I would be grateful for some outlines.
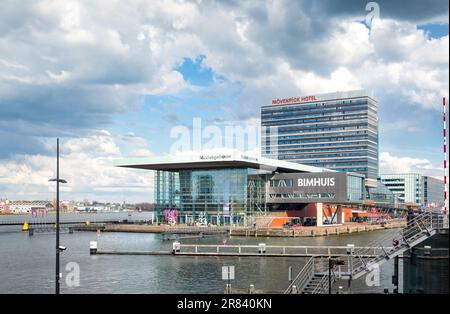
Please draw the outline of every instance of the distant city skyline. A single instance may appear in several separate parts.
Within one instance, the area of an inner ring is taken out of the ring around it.
[[[442,98],[449,95],[449,66],[448,1],[437,0],[431,5],[419,0],[413,0],[406,5],[401,1],[378,1],[381,15],[367,24],[365,6],[368,1],[341,1],[338,6],[331,0],[308,2],[297,1],[253,2],[187,2],[163,1],[103,3],[71,1],[57,2],[43,0],[34,2],[0,2],[0,198],[32,200],[54,198],[54,186],[47,181],[55,175],[55,157],[56,137],[61,137],[61,176],[70,183],[61,187],[61,198],[73,200],[96,199],[102,202],[153,202],[153,172],[113,168],[113,160],[125,157],[142,157],[168,154],[175,139],[171,137],[171,129],[176,126],[192,127],[193,120],[199,118],[204,126],[260,125],[260,106],[271,104],[272,99],[295,97],[365,88],[374,92],[379,108],[379,147],[380,173],[416,173],[443,178],[442,145]]]

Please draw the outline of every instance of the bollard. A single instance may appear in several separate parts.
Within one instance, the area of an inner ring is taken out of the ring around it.
[[[73,227],[69,227],[69,228],[68,231],[69,229],[69,234],[73,234]]]
[[[430,256],[431,254],[431,246],[424,246],[424,256]]]
[[[22,226],[22,231],[29,231],[29,225],[26,221]]]
[[[180,251],[180,242],[176,241],[174,242],[173,243],[173,254],[179,253]]]
[[[258,246],[258,253],[260,254],[264,254],[266,251],[266,244],[264,243],[259,243]]]
[[[353,244],[347,244],[347,253],[348,255],[353,254],[355,245]]]
[[[297,285],[293,285],[291,290],[291,294],[298,294],[298,290],[296,286]]]
[[[29,236],[33,236],[34,234],[34,229],[33,228],[29,228],[28,230]]]
[[[249,290],[249,294],[254,294],[255,292],[255,286],[252,284],[250,284]]]
[[[90,254],[92,255],[96,255],[97,253],[97,241],[90,241]]]

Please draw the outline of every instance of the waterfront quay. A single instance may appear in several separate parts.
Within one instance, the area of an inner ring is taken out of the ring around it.
[[[174,226],[166,225],[138,224],[115,224],[93,225],[80,225],[73,228],[78,231],[124,232],[141,233],[158,233],[167,235],[171,234],[212,235],[229,234],[230,236],[261,237],[306,237],[327,236],[365,232],[387,229],[400,228],[405,227],[406,220],[396,220],[379,224],[361,223],[348,223],[341,225],[334,225],[318,227],[314,226],[310,226],[283,228],[260,227],[262,228],[246,227],[220,226],[207,226],[195,227],[184,225],[178,225]]]
[[[406,222],[405,220],[401,220],[397,221],[394,221],[381,224],[355,223],[349,223],[341,225],[336,225],[316,227],[317,226],[305,227],[279,228],[232,228],[230,231],[230,235],[236,236],[273,237],[307,237],[326,236],[346,234],[386,229],[401,228],[405,226]]]

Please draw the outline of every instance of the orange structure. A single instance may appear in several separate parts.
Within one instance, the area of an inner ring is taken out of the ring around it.
[[[295,218],[311,218],[322,217],[326,220],[335,222],[339,221],[336,216],[339,208],[342,215],[342,222],[349,222],[356,219],[364,219],[374,221],[384,219],[386,215],[382,213],[374,206],[369,206],[369,204],[365,204],[365,206],[342,205],[332,204],[322,204],[322,215],[318,215],[318,211],[320,207],[317,203],[311,203],[306,205],[300,210],[289,210],[277,212],[272,212],[268,215],[273,217],[268,227],[275,228],[282,228],[284,224],[291,222]]]

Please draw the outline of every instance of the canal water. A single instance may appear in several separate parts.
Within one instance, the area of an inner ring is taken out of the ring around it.
[[[248,288],[251,283],[258,289],[277,289],[284,290],[288,285],[288,269],[291,265],[296,274],[306,262],[307,258],[269,257],[198,257],[152,256],[124,256],[102,255],[90,256],[89,251],[89,241],[98,241],[99,249],[110,250],[171,250],[171,241],[163,241],[160,234],[75,232],[61,235],[61,245],[68,247],[61,255],[61,293],[68,293],[223,293],[224,285],[221,276],[221,267],[227,265],[235,265],[236,279],[231,282],[232,286],[239,288]],[[27,233],[20,232],[17,227],[0,227],[0,293],[54,293],[54,282],[55,256],[54,251],[55,233],[40,233],[30,237]],[[382,235],[386,230],[328,237],[298,238],[231,237],[227,244],[255,244],[263,242],[267,244],[300,245],[344,245],[348,244],[363,245],[371,242]],[[392,289],[393,261],[389,261],[381,266],[381,277],[379,286],[368,286],[363,278],[352,282],[352,293],[382,293],[384,288]],[[70,288],[66,283],[67,272],[65,266],[72,262],[78,263],[80,270],[80,286]],[[218,237],[182,240],[182,243],[220,244],[224,238]],[[402,280],[402,263],[400,263],[400,283]]]

